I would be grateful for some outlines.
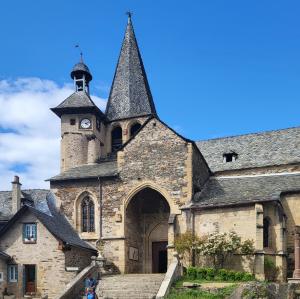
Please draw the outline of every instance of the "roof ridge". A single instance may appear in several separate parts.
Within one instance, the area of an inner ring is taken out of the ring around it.
[[[262,131],[255,132],[242,134],[232,135],[221,137],[211,138],[207,139],[197,140],[195,142],[199,143],[207,141],[216,140],[227,139],[231,139],[233,138],[246,136],[253,135],[263,135],[265,134],[278,132],[285,131],[293,129],[300,129],[300,126],[295,126],[291,127],[278,129],[274,129],[270,130]]]

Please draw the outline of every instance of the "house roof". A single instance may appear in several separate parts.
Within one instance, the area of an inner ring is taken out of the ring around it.
[[[200,192],[195,193],[191,206],[201,208],[222,206],[245,203],[274,200],[279,200],[281,193],[286,192],[300,191],[300,173],[286,173],[284,174],[261,175],[247,176],[243,176],[211,177]]]
[[[1,251],[0,252],[0,259],[8,260],[12,258],[11,257],[5,253]]]
[[[89,244],[81,239],[66,218],[57,209],[55,205],[55,199],[54,195],[50,192],[48,192],[46,199],[48,210],[40,210],[34,206],[25,205],[14,215],[0,231],[0,238],[4,235],[17,220],[27,211],[29,211],[34,214],[53,235],[60,240],[72,246],[78,247],[96,252],[97,250]]]
[[[200,141],[196,143],[207,162],[211,170],[214,172],[239,169],[261,167],[298,163],[300,162],[300,127],[251,134]],[[232,152],[237,153],[237,157],[236,161],[227,163],[223,162],[223,154]]]
[[[46,198],[48,194],[50,191],[49,190],[41,189],[26,189],[28,190],[23,189],[21,194],[23,203],[31,204],[42,211],[47,211],[48,208],[46,202]],[[6,221],[10,219],[12,215],[11,209],[12,207],[11,200],[12,202],[12,192],[10,191],[0,191],[0,221]]]
[[[95,113],[99,115],[104,118],[104,114],[101,111],[96,105],[88,94],[84,91],[76,91],[56,107],[51,109],[54,113],[60,117],[61,117],[62,114],[69,113],[76,113],[80,112],[85,113]]]
[[[114,77],[106,109],[106,115],[109,121],[149,115],[156,115],[156,111],[143,63],[135,35],[131,19],[129,15],[126,31]]]
[[[99,163],[84,165],[76,167],[69,169],[66,171],[49,179],[49,181],[59,181],[63,180],[82,179],[88,179],[102,177],[100,178],[110,177],[114,177],[118,175],[117,161],[113,160],[115,161],[106,161]]]

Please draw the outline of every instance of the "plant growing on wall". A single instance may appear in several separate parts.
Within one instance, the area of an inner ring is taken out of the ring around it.
[[[242,242],[241,237],[235,232],[233,231],[229,233],[214,233],[209,235],[205,238],[205,242],[202,242],[199,247],[199,251],[202,255],[211,257],[213,262],[214,267],[219,269],[223,268],[228,258],[235,254],[249,255],[254,253],[254,242],[248,239]]]

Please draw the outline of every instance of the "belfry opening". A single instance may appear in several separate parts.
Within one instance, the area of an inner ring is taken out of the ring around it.
[[[161,193],[151,188],[148,187],[143,189],[133,196],[126,209],[125,226],[126,248],[126,262],[125,269],[126,273],[164,273],[167,271],[168,259],[167,249],[168,241],[168,220],[170,213],[170,207],[167,201]]]

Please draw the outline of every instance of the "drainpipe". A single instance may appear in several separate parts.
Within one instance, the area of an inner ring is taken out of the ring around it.
[[[102,232],[102,184],[100,178],[101,177],[96,178],[98,179],[99,185],[99,204],[100,214],[99,227],[100,225],[99,230],[99,240],[97,241],[101,241],[103,235]]]

